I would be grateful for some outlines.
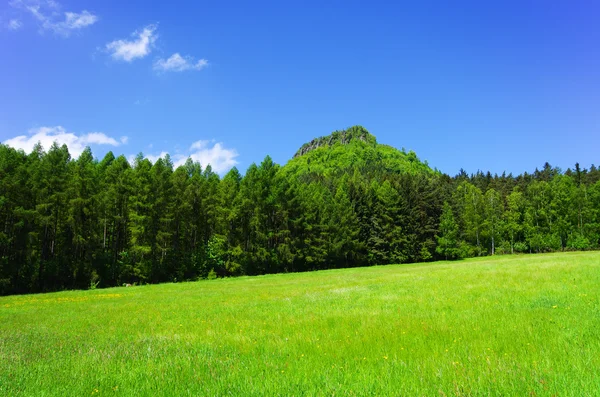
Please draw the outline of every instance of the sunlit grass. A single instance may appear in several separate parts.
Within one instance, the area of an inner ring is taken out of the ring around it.
[[[600,253],[594,252],[475,259],[457,262],[363,268],[162,285],[0,298],[0,395],[317,395],[593,395],[600,395]]]

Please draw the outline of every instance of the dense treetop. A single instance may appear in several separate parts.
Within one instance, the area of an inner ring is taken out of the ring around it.
[[[363,127],[353,127],[305,144],[283,168],[267,157],[259,164],[252,164],[243,176],[235,167],[222,177],[192,160],[175,169],[168,155],[153,164],[140,154],[131,165],[126,158],[109,153],[101,160],[95,159],[88,147],[78,159],[72,159],[66,146],[53,145],[46,153],[39,145],[29,154],[0,144],[0,294],[187,280],[221,276],[246,275],[461,258],[470,256],[599,248],[600,239],[600,171],[594,167],[582,170],[578,164],[564,172],[547,164],[532,174],[492,176],[489,172],[468,175],[464,171],[453,177],[433,170],[413,153],[379,144]]]

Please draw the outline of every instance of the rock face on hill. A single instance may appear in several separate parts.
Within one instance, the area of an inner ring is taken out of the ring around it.
[[[354,126],[345,130],[336,131],[329,135],[316,138],[304,144],[284,167],[284,171],[294,173],[298,175],[313,174],[329,174],[352,173],[356,170],[362,174],[369,175],[379,179],[387,173],[427,173],[434,172],[426,162],[421,162],[413,151],[399,150],[391,146],[378,143],[376,138],[361,126]]]
[[[376,138],[371,134],[362,126],[356,126],[340,131],[336,131],[329,135],[317,138],[305,144],[298,150],[294,156],[294,158],[304,155],[320,147],[327,146],[332,146],[336,144],[347,145],[354,141],[360,141],[368,144],[374,146],[377,144]]]

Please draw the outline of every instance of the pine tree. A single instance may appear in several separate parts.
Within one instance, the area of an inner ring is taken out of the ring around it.
[[[360,258],[361,244],[358,239],[360,230],[359,223],[348,194],[346,190],[347,182],[344,178],[341,183],[338,185],[333,203],[333,210],[331,215],[329,228],[332,232],[332,246],[330,256],[331,263],[338,263],[344,267],[354,266],[360,263]]]
[[[75,162],[71,163],[72,168],[68,194],[69,200],[69,212],[67,220],[71,231],[73,250],[71,251],[74,276],[74,287],[84,288],[90,285],[94,276],[93,262],[94,252],[98,249],[99,235],[98,198],[100,194],[98,186],[97,166],[93,158],[91,150],[88,146]]]
[[[55,141],[46,154],[42,155],[39,165],[34,176],[34,188],[37,193],[36,202],[36,208],[39,242],[41,251],[38,270],[38,285],[40,291],[61,289],[72,281],[72,274],[68,268],[69,262],[63,259],[62,255],[70,250],[65,246],[71,243],[65,241],[65,229],[66,225],[65,216],[67,209],[67,185],[69,178],[69,166],[70,156],[66,144],[61,147]]]
[[[152,265],[151,276],[154,282],[169,281],[173,279],[174,268],[171,256],[173,229],[173,219],[174,203],[172,193],[172,183],[173,165],[168,154],[164,157],[157,160],[152,167],[150,173],[152,188],[150,195],[151,199],[150,216],[150,243],[152,255]]]
[[[439,227],[439,233],[436,237],[437,243],[436,252],[441,255],[447,260],[460,258],[460,254],[458,235],[459,229],[454,217],[452,209],[448,202],[444,202]]]
[[[156,236],[153,227],[153,208],[154,202],[151,172],[152,164],[140,154],[135,159],[133,169],[129,170],[131,189],[128,199],[129,219],[127,232],[129,237],[128,251],[123,255],[120,282],[126,283],[152,281],[153,250]]]

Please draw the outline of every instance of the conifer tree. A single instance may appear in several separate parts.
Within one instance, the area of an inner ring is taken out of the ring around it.
[[[437,242],[436,252],[441,255],[447,260],[460,258],[460,253],[458,235],[458,225],[455,220],[451,207],[448,202],[444,202],[439,225],[439,234],[436,236]]]

